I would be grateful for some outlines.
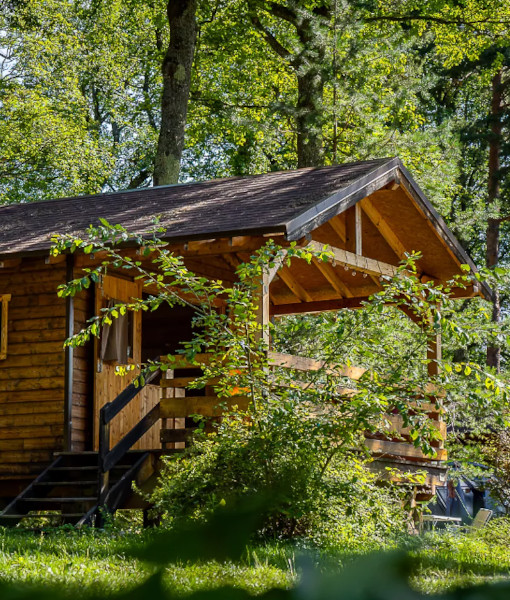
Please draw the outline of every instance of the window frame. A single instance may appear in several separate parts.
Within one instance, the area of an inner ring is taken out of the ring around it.
[[[4,360],[7,358],[8,336],[8,304],[11,299],[11,294],[0,294],[0,360]]]

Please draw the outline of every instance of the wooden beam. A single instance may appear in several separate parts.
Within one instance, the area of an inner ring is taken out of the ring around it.
[[[334,290],[343,297],[352,298],[353,294],[349,289],[347,285],[340,279],[333,266],[328,262],[324,262],[314,257],[313,259],[313,263],[318,269],[322,274],[326,280],[330,283]]]
[[[221,256],[226,263],[231,266],[234,270],[235,271],[241,262],[237,257],[235,254],[222,254]]]
[[[358,380],[365,373],[367,369],[360,367],[354,367],[338,365],[328,367],[325,361],[283,353],[275,352],[268,352],[268,359],[271,366],[293,369],[301,371],[318,371],[324,369],[326,373],[336,375],[340,377],[348,377],[354,380]]]
[[[378,277],[385,276],[394,277],[398,270],[396,266],[380,261],[368,258],[358,254],[330,246],[326,246],[316,241],[312,240],[307,247],[311,250],[319,252],[326,250],[333,254],[332,260],[350,269]]]
[[[378,230],[384,239],[399,259],[402,260],[405,258],[406,249],[392,228],[389,224],[377,209],[369,196],[361,201],[361,207],[371,221]]]
[[[16,268],[17,267],[21,264],[21,258],[15,258],[11,259],[4,259],[0,260],[0,269]]]
[[[353,309],[362,308],[363,302],[368,300],[368,296],[357,298],[348,298],[308,302],[309,303],[302,303],[282,304],[271,306],[271,315],[277,316],[280,315],[293,314],[314,313],[330,311],[335,311],[348,308],[349,309]]]
[[[329,220],[328,223],[338,237],[340,238],[341,242],[345,243],[347,238],[345,219],[343,219],[341,215],[338,215]]]
[[[441,333],[437,333],[430,336],[428,340],[427,351],[427,359],[428,361],[427,366],[428,376],[435,376],[439,374],[440,370],[439,363],[442,357],[442,348]]]
[[[276,258],[274,262],[274,266],[267,272],[267,280],[269,284],[272,282],[278,272],[282,267],[286,258],[287,251],[283,249],[281,255]]]
[[[362,255],[362,213],[360,205],[358,201],[355,206],[355,253],[361,255]]]
[[[60,254],[56,256],[54,256],[50,255],[45,258],[45,264],[51,264],[49,265],[60,264],[66,262],[66,254]]]
[[[403,458],[416,458],[428,460],[444,461],[447,457],[447,451],[444,449],[433,449],[434,455],[432,456],[424,454],[422,450],[411,445],[413,444],[401,442],[394,442],[376,439],[366,439],[365,443],[369,450],[373,453],[396,456],[399,456]]]
[[[245,396],[220,397],[214,396],[194,396],[196,397],[172,398],[162,398],[160,405],[160,414],[161,418],[179,418],[186,417],[197,414],[207,417],[213,417],[222,416],[226,410],[232,410],[237,407],[241,410],[246,410],[251,400]]]
[[[309,293],[296,281],[290,270],[287,266],[283,265],[278,272],[279,277],[296,297],[303,302],[310,302],[314,300]]]

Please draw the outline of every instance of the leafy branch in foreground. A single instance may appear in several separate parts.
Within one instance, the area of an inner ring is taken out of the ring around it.
[[[160,238],[164,231],[156,226],[145,236],[131,236],[125,229],[102,220],[100,227],[90,227],[84,239],[56,235],[53,253],[81,251],[101,259],[97,266],[85,269],[82,277],[60,287],[60,296],[72,295],[118,269],[141,283],[146,296],[106,308],[66,343],[78,345],[100,334],[102,327],[126,312],[155,311],[162,305],[186,305],[194,309],[192,340],[183,340],[181,355],[156,358],[142,366],[141,383],[145,373],[176,368],[182,359],[202,370],[189,387],[213,386],[224,416],[218,423],[197,415],[193,444],[178,457],[169,459],[159,487],[153,498],[157,510],[172,522],[182,519],[204,519],[221,503],[232,504],[246,495],[270,488],[284,490],[260,531],[266,534],[291,536],[320,530],[325,523],[339,522],[342,515],[354,514],[359,522],[389,529],[404,529],[400,498],[403,489],[381,488],[364,464],[369,458],[364,437],[403,439],[396,424],[407,431],[407,439],[427,456],[434,457],[441,437],[435,422],[429,418],[430,405],[441,411],[442,396],[454,390],[462,377],[480,383],[469,396],[474,402],[491,408],[503,422],[509,406],[506,384],[473,363],[452,367],[440,360],[441,373],[430,382],[427,376],[427,348],[432,338],[443,332],[449,340],[469,337],[469,327],[457,324],[448,307],[451,288],[466,285],[466,276],[445,287],[418,278],[415,254],[408,257],[394,278],[383,278],[383,290],[369,299],[359,311],[348,317],[343,311],[313,330],[315,367],[309,372],[273,362],[266,340],[271,335],[276,346],[287,343],[288,319],[262,326],[257,317],[263,277],[296,260],[329,260],[327,248],[317,252],[292,244],[284,249],[270,241],[236,269],[236,281],[230,285],[193,274],[180,256],[175,256]],[[365,334],[381,326],[400,331],[399,313],[410,314],[416,323],[397,351],[388,344],[384,349],[385,361],[380,361],[378,342]],[[361,368],[352,368],[352,360],[361,358]]]

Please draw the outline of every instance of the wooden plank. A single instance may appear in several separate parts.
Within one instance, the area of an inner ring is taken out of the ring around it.
[[[355,253],[362,256],[362,213],[360,205],[358,201],[355,206]]]
[[[161,443],[185,443],[189,441],[192,437],[196,430],[195,428],[188,428],[184,429],[161,429],[160,434],[160,439]]]
[[[37,379],[30,379],[4,380],[0,381],[0,392],[17,391],[39,390],[58,389],[63,389],[64,385],[64,381],[63,378],[41,378]]]
[[[269,290],[270,282],[268,273],[262,273],[261,279],[254,293],[254,303],[256,307],[256,320],[261,329],[257,334],[257,339],[260,339],[264,343],[265,347],[269,348],[270,340],[269,330],[270,314],[270,303]]]
[[[195,397],[175,398],[165,398],[161,399],[161,418],[172,418],[187,417],[195,414],[199,414],[205,417],[214,417],[221,416],[227,410],[234,410],[236,406],[240,410],[245,410],[249,407],[250,398],[243,396],[237,396],[226,398],[219,398],[216,396],[199,396]]]
[[[47,425],[34,425],[14,427],[10,426],[2,427],[0,430],[0,440],[8,440],[33,438],[33,439],[53,437],[61,437],[63,434],[63,423],[57,423],[59,424]]]
[[[325,278],[331,285],[336,292],[342,297],[348,298],[352,298],[353,294],[348,287],[339,277],[333,266],[328,262],[322,261],[314,257],[312,261]]]
[[[0,368],[0,381],[8,379],[38,379],[44,377],[64,377],[64,365],[53,366],[47,365],[49,366],[27,367]]]
[[[55,329],[32,331],[13,331],[9,333],[9,341],[11,345],[22,344],[30,344],[33,342],[57,342],[59,346],[59,350],[63,352],[65,347],[63,345],[66,338],[65,329]],[[8,352],[11,353],[11,348]]]
[[[366,368],[341,366],[328,367],[324,361],[282,353],[272,352],[268,352],[268,358],[271,365],[275,366],[303,371],[317,371],[323,369],[329,374],[335,374],[339,376],[348,377],[355,380],[359,379],[366,371]]]
[[[371,453],[397,456],[405,458],[415,458],[424,460],[445,461],[447,458],[447,451],[444,449],[434,449],[434,454],[430,456],[423,453],[421,449],[415,447],[411,444],[403,442],[394,442],[376,439],[366,439],[365,443]]]
[[[14,258],[10,259],[4,259],[0,260],[0,269],[13,269],[18,267],[21,263],[21,258]]]
[[[27,451],[0,451],[0,468],[3,472],[6,465],[3,463],[49,463],[53,456],[53,450],[49,449],[50,450],[33,451],[35,450]],[[34,470],[39,472],[40,467]]]
[[[378,277],[383,276],[394,277],[397,273],[397,267],[393,265],[340,249],[322,244],[312,240],[308,246],[309,249],[317,252],[328,251],[333,255],[332,260],[350,269]]]
[[[59,317],[27,318],[19,320],[13,320],[11,315],[11,322],[10,331],[41,331],[45,329],[65,329],[66,321],[65,316]]]
[[[271,315],[299,314],[316,313],[330,311],[335,311],[345,309],[355,309],[362,308],[364,302],[368,301],[369,296],[364,296],[357,298],[346,298],[335,300],[329,300],[315,301],[307,303],[295,303],[279,304],[271,306]]]
[[[179,377],[167,379],[162,379],[160,383],[160,388],[186,388],[198,378],[198,376],[190,377]],[[215,385],[220,382],[220,377],[215,377],[207,380],[207,385]]]
[[[18,402],[23,403],[35,402],[47,400],[55,400],[63,401],[63,386],[62,389],[42,390],[14,391],[5,392],[1,394],[1,403],[14,403]]]
[[[8,318],[8,304],[12,296],[5,294],[0,296],[0,360],[4,360],[7,356],[8,344],[8,327],[9,323]]]
[[[382,431],[386,431],[386,426],[388,427],[388,431],[394,431],[403,436],[410,436],[411,427],[404,427],[403,418],[399,415],[385,415],[382,417],[385,427]],[[440,433],[443,439],[446,439],[447,430],[447,426],[445,422],[433,419],[429,419],[429,425]]]

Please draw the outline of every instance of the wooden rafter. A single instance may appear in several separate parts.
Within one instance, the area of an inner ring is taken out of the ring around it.
[[[344,244],[347,238],[345,221],[338,215],[329,220],[328,223],[335,233],[340,239]]]
[[[297,298],[303,302],[310,302],[314,300],[309,293],[298,283],[287,266],[283,265],[278,272],[279,277],[285,284],[288,288]]]
[[[390,225],[377,209],[371,199],[367,197],[361,201],[361,205],[365,213],[377,229],[393,251],[400,260],[405,258],[406,249]]]
[[[230,266],[235,270],[233,271],[235,271],[241,262],[237,257],[235,254],[225,254],[221,255],[223,260]]]
[[[397,271],[397,267],[387,263],[368,258],[358,254],[330,246],[326,246],[316,241],[312,240],[308,246],[311,250],[320,252],[325,249],[333,255],[332,258],[335,262],[353,270],[357,271],[378,277],[383,276],[387,276],[392,277],[396,275]]]
[[[347,285],[340,279],[333,266],[328,262],[324,262],[313,257],[313,263],[318,269],[324,277],[330,284],[335,290],[335,291],[343,297],[352,298],[353,294],[349,289]]]

